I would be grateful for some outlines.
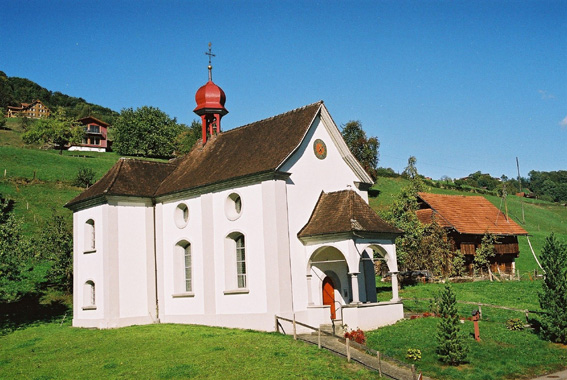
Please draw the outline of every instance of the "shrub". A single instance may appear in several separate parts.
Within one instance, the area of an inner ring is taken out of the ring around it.
[[[542,285],[542,290],[539,294],[539,302],[542,309],[541,332],[543,337],[553,342],[567,344],[567,318],[565,318],[565,310],[567,310],[567,244],[556,239],[553,233],[547,237],[541,253],[541,263],[545,273],[544,279]]]
[[[516,331],[523,330],[524,326],[522,322],[519,318],[511,318],[513,319],[509,319],[506,321],[506,325],[507,329],[514,331]]]
[[[360,328],[355,329],[357,330],[347,330],[344,335],[344,337],[354,341],[360,344],[365,344],[366,340],[364,333]]]
[[[451,287],[447,284],[441,294],[441,299],[439,305],[439,313],[441,317],[438,326],[437,342],[438,341],[437,353],[441,361],[447,364],[453,365],[457,365],[464,362],[467,356],[468,348],[465,344],[464,338],[460,331],[460,321],[457,312],[456,301],[456,297]]]
[[[94,183],[95,173],[93,169],[86,167],[82,167],[79,169],[73,184],[75,186],[88,188],[89,187]]]
[[[421,360],[421,352],[419,349],[413,348],[409,348],[407,351],[406,355],[406,359],[411,359],[409,360],[417,361]]]

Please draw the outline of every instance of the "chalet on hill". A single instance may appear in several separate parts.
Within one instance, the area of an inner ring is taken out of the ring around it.
[[[35,100],[31,103],[23,103],[19,106],[7,106],[7,117],[9,118],[24,117],[37,119],[42,118],[47,118],[50,114],[49,108],[44,105],[40,100]]]
[[[491,259],[491,271],[511,274],[515,272],[515,259],[519,256],[518,236],[529,233],[509,218],[485,198],[481,196],[444,195],[425,193],[419,193],[417,198],[421,208],[417,211],[417,216],[422,223],[426,224],[434,221],[447,230],[449,236],[452,240],[453,251],[460,250],[465,256],[467,267],[472,274],[472,264],[474,256],[481,243],[483,237],[487,232],[495,235],[497,243],[495,247],[497,255]]]
[[[108,145],[107,133],[109,124],[91,116],[90,116],[77,120],[84,125],[85,134],[82,143],[74,145],[69,148],[70,151],[94,151],[103,152],[107,151]]]

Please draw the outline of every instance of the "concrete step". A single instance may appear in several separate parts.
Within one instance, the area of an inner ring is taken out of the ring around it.
[[[338,322],[334,324],[334,334],[338,336],[343,336],[345,331],[344,330],[343,326],[339,323]],[[326,332],[332,334],[333,332],[333,324],[322,324],[321,323],[320,328],[322,332]],[[315,335],[318,332],[314,332]]]

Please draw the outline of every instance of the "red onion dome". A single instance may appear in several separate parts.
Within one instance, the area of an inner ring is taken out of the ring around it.
[[[195,98],[197,105],[193,112],[197,113],[199,115],[204,114],[208,112],[215,111],[220,114],[223,115],[227,114],[228,112],[224,106],[226,101],[226,96],[223,90],[218,86],[211,81],[213,80],[209,80],[206,84],[199,88],[196,93]]]

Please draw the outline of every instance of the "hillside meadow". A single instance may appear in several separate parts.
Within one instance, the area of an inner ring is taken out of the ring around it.
[[[27,316],[25,325],[11,326],[0,335],[0,379],[26,378],[45,379],[72,378],[140,378],[165,379],[188,378],[303,378],[307,379],[334,378],[338,379],[375,378],[376,374],[368,372],[328,353],[278,334],[194,326],[170,325],[137,326],[123,329],[101,331],[70,328],[68,314],[62,308],[52,321],[35,321]],[[540,340],[535,330],[509,331],[504,324],[508,318],[525,318],[525,313],[482,306],[481,343],[468,340],[471,351],[468,363],[455,368],[443,366],[437,361],[435,351],[436,318],[424,318],[405,321],[367,333],[369,346],[409,363],[405,356],[408,347],[422,350],[422,360],[414,364],[424,373],[437,379],[501,379],[528,378],[565,367],[567,360],[567,348]],[[80,167],[92,168],[98,179],[120,158],[114,153],[62,152],[26,148],[5,142],[14,137],[16,131],[0,131],[0,193],[15,201],[15,213],[24,219],[26,234],[34,235],[55,211],[71,219],[71,213],[62,206],[84,189],[71,185]],[[530,311],[529,317],[537,321],[539,281],[531,281],[533,271],[537,266],[525,238],[520,238],[520,256],[516,264],[525,282],[480,282],[453,284],[458,301],[489,304]],[[556,204],[508,196],[509,215],[529,232],[534,251],[539,255],[545,237],[552,231],[561,239],[567,241],[567,208]],[[430,299],[434,298],[442,285],[438,283],[404,287],[400,292],[407,312],[422,313],[430,310]],[[380,195],[370,198],[370,205],[379,212],[383,212],[406,181],[400,178],[380,178],[374,188]],[[459,314],[467,318],[474,305],[459,303]],[[444,194],[476,195],[432,187],[429,191]],[[502,207],[500,198],[484,195],[497,207]],[[472,326],[468,321],[463,324],[463,333],[470,335]],[[379,298],[390,299],[387,285]],[[526,222],[522,222],[522,201]]]

